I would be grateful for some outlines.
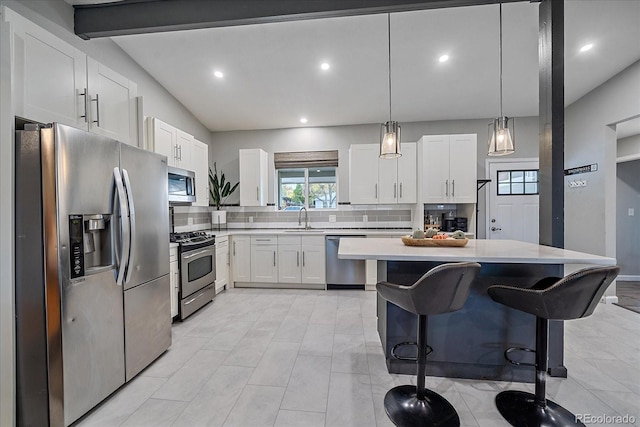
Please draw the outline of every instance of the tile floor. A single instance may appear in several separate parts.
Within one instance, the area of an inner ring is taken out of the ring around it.
[[[188,426],[305,427],[392,426],[384,411],[383,400],[386,391],[396,385],[415,382],[415,377],[388,374],[376,329],[375,291],[315,291],[232,289],[217,296],[214,302],[184,322],[173,324],[173,346],[153,364],[79,422],[79,426]],[[635,417],[635,425],[640,425],[640,315],[613,305],[600,305],[592,317],[566,323],[566,363],[570,378],[548,380],[548,395],[575,413],[586,413],[598,416],[629,415]],[[458,411],[463,426],[506,426],[493,404],[495,394],[504,389],[533,390],[532,384],[451,379],[427,377],[427,385],[446,397]]]

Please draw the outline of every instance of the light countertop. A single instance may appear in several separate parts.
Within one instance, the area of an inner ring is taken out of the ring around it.
[[[216,230],[203,230],[208,234],[217,236],[236,235],[262,235],[293,236],[308,235],[312,236],[317,235],[354,235],[383,236],[396,237],[412,233],[410,229],[329,229],[319,228],[310,230],[298,229],[230,229],[218,231]]]
[[[616,265],[616,260],[612,258],[584,253],[570,250],[511,240],[470,240],[465,247],[423,247],[405,246],[399,238],[375,238],[359,239],[341,239],[338,253],[338,257],[342,259],[362,259],[396,261],[427,261],[450,262],[466,261],[492,263],[558,264],[579,264]]]

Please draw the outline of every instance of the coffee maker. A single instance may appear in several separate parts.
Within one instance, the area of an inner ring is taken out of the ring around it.
[[[442,221],[441,223],[442,225],[441,230],[447,232],[451,232],[455,231],[455,215],[453,211],[449,211],[442,214]]]

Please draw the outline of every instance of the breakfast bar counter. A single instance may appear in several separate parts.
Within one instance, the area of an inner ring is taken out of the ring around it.
[[[550,276],[561,277],[565,275],[565,266],[575,269],[589,265],[615,265],[616,259],[512,240],[469,240],[465,247],[427,247],[405,246],[399,238],[378,238],[356,239],[343,238],[340,243],[338,258],[378,260],[378,279],[410,286],[428,270],[442,263],[468,261],[480,263],[482,267],[473,285],[468,299],[462,310],[429,318],[427,342],[434,349],[427,359],[427,375],[463,378],[534,382],[535,371],[532,366],[515,366],[505,361],[503,354],[507,347],[535,348],[535,316],[493,302],[487,293],[487,288],[494,284],[507,284],[524,287],[530,287],[541,278]],[[393,358],[390,353],[394,345],[415,340],[417,329],[416,316],[377,296],[378,329],[389,371],[393,373],[415,374],[415,362]],[[563,362],[563,321],[551,321],[549,335],[549,375],[566,377],[567,372]],[[533,353],[517,352],[510,355],[525,363],[533,362]],[[403,347],[406,351],[401,355],[411,356],[410,347]]]

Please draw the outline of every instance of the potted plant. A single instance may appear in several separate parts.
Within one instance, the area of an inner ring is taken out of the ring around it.
[[[215,225],[226,224],[226,211],[220,209],[229,195],[230,195],[235,191],[239,184],[239,182],[232,186],[230,182],[226,181],[224,173],[218,174],[216,164],[214,161],[214,166],[213,173],[210,167],[209,170],[209,185],[210,205],[215,206],[216,210],[212,212],[212,226]]]

